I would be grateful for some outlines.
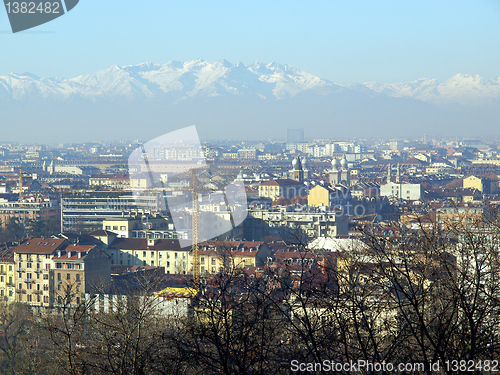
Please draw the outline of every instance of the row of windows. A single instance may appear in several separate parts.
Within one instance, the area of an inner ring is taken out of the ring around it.
[[[26,288],[28,290],[32,290],[33,288],[33,284],[31,283],[27,283]],[[48,291],[49,289],[49,288],[48,284],[43,284],[43,291]],[[36,290],[40,291],[41,290],[42,290],[40,286],[42,285],[40,284],[36,284],[37,286]],[[22,290],[23,288],[23,284],[21,283],[19,283],[19,290]]]
[[[154,251],[150,251],[150,258],[155,258],[156,256],[156,252]],[[142,258],[148,258],[147,251],[142,251]],[[162,260],[163,256],[162,252],[158,252],[158,258]],[[179,254],[178,253],[174,253],[174,259],[176,259],[180,258]],[[140,251],[135,251],[135,255],[136,257],[140,256]],[[184,251],[182,254],[182,259],[186,259],[186,254]],[[170,259],[170,254],[168,251],[165,258]],[[122,258],[124,253],[120,251],[119,254],[120,258]],[[132,253],[126,253],[128,257],[132,257]],[[111,257],[114,257],[114,251],[111,251]]]
[[[6,267],[4,265],[0,265],[0,271],[1,273],[5,272]],[[11,272],[12,272],[13,268],[13,266],[11,265],[8,266],[8,271]]]
[[[83,264],[75,263],[56,263],[56,268],[59,269],[83,269]]]
[[[75,278],[77,282],[81,280],[80,277],[81,277],[80,273],[76,273],[75,276]],[[58,281],[62,281],[62,277],[63,277],[61,273],[57,273],[57,279]],[[71,273],[67,273],[66,276],[66,280],[71,280]]]
[[[118,230],[118,226],[106,226],[105,229],[108,230]],[[120,226],[120,230],[123,231],[127,230],[126,229],[126,226]]]

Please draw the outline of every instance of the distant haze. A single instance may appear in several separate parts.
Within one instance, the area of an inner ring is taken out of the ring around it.
[[[116,139],[150,139],[167,132],[190,125],[197,125],[202,140],[217,139],[265,140],[271,138],[285,138],[287,128],[304,128],[306,138],[367,137],[419,137],[425,133],[455,136],[499,135],[500,113],[500,78],[488,79],[482,77],[458,74],[443,82],[432,79],[421,79],[416,81],[396,84],[362,83],[339,85],[286,65],[275,63],[232,64],[224,60],[217,62],[195,60],[184,62],[172,62],[162,65],[150,63],[123,67],[114,66],[96,73],[68,79],[41,78],[29,73],[0,75],[0,116],[1,130],[0,141],[16,141],[30,143],[75,142]]]

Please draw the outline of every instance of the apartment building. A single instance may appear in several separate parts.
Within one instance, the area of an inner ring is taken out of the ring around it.
[[[105,290],[110,286],[110,259],[100,248],[94,245],[72,245],[64,239],[55,239],[33,238],[24,242],[13,249],[15,266],[14,282],[16,287],[16,302],[24,302],[37,307],[55,307],[63,305],[75,306],[81,303],[81,294]]]
[[[119,238],[115,238],[106,249],[107,254],[111,257],[112,264],[118,265],[163,267],[166,274],[185,274],[192,271],[190,255],[191,248],[181,248],[178,241],[166,239]]]
[[[42,219],[46,220],[55,219],[60,217],[60,208],[57,201],[52,198],[45,196],[27,196],[25,197],[17,198],[13,200],[9,200],[4,198],[0,198],[0,224],[4,226],[9,222],[11,218],[16,218],[23,222],[27,222],[31,220],[38,220]]]
[[[123,193],[110,191],[104,192],[94,192],[74,193],[63,195],[61,200],[62,220],[62,232],[71,231],[79,227],[85,230],[97,230],[101,228],[104,220],[119,218],[126,216],[134,216],[139,217],[142,215],[160,211],[161,205],[161,197],[152,195],[146,195],[138,197],[134,197],[132,193]]]
[[[15,301],[15,286],[14,282],[15,276],[14,270],[15,266],[14,258],[12,253],[9,253],[0,258],[0,301],[13,302]]]
[[[244,241],[240,242],[228,241],[208,241],[200,244],[199,256],[200,258],[200,273],[206,273],[213,274],[221,272],[228,272],[237,268],[252,267],[263,267],[270,253],[270,248],[265,242],[259,241]]]

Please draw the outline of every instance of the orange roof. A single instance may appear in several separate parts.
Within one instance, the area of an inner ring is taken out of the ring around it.
[[[13,249],[13,252],[18,253],[44,254],[52,254],[56,250],[61,250],[63,246],[67,244],[66,239],[54,239],[50,238],[46,239],[42,238],[35,238],[27,240]]]

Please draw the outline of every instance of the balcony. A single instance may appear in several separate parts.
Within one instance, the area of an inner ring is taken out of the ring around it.
[[[42,271],[43,270],[38,268],[33,271],[36,273],[41,273]]]
[[[35,281],[35,280],[30,278],[27,278],[23,280],[25,281],[23,282],[28,283],[34,283]]]
[[[22,268],[18,268],[17,267],[16,272],[26,272],[26,269]]]
[[[36,290],[32,293],[39,295],[43,294],[43,291],[41,290]]]

